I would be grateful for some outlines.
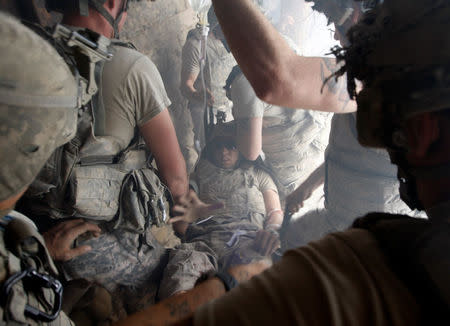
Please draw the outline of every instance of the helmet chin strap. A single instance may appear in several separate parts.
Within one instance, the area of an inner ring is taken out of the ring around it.
[[[113,37],[118,39],[119,35],[119,24],[121,20],[124,13],[126,13],[128,0],[123,0],[122,6],[116,18],[115,18],[105,9],[104,5],[104,1],[89,0],[89,5],[90,5],[98,12],[102,15],[113,28]]]

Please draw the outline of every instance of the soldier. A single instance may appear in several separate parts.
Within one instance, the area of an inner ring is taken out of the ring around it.
[[[76,325],[61,311],[61,307],[71,308],[72,302],[65,300],[62,305],[63,287],[58,278],[58,271],[42,237],[31,220],[13,209],[15,204],[25,191],[55,149],[72,139],[76,135],[78,106],[81,99],[79,92],[80,80],[75,80],[70,69],[54,49],[43,39],[11,17],[0,12],[0,27],[2,60],[0,64],[0,128],[1,132],[0,145],[1,160],[0,171],[0,285],[2,289],[0,304],[0,323],[6,325]],[[73,229],[64,231],[65,241],[62,245],[66,256],[79,254],[89,249],[85,247],[70,248],[74,239],[87,231],[96,233],[100,231],[96,225],[73,220],[79,225]],[[91,319],[78,319],[81,326],[102,321],[109,317],[111,308],[108,297],[103,296],[96,302],[89,301],[89,305],[83,306],[83,312],[93,315]],[[221,295],[223,291],[216,292],[204,291],[208,286],[223,287],[221,279],[198,286],[191,295],[191,302],[195,306]],[[181,297],[174,297],[164,303],[164,309],[159,309],[158,317],[165,322],[179,319],[186,311],[175,310]],[[253,264],[251,268],[235,267],[230,272],[236,279],[243,281],[253,274],[260,271],[267,265]],[[124,320],[129,325],[134,325],[134,320]]]
[[[276,186],[269,174],[252,163],[244,160],[240,156],[235,143],[235,127],[233,123],[215,125],[213,132],[212,139],[206,146],[195,173],[190,178],[190,184],[197,194],[193,193],[191,202],[187,202],[185,206],[175,205],[174,211],[181,213],[181,216],[172,218],[172,221],[190,219],[196,222],[189,224],[185,223],[183,228],[179,228],[179,232],[182,236],[184,242],[195,243],[200,242],[205,243],[214,251],[219,270],[225,270],[234,265],[243,264],[270,256],[279,246],[277,230],[281,225],[283,217]],[[209,209],[204,209],[209,205]]]
[[[320,240],[287,252],[279,263],[226,295],[198,309],[195,315],[179,325],[301,324],[306,325],[420,325],[449,323],[450,295],[448,286],[450,237],[449,218],[449,151],[450,141],[449,80],[447,72],[450,68],[449,37],[443,32],[449,28],[450,4],[445,0],[440,1],[428,0],[414,3],[402,0],[386,0],[374,11],[368,12],[349,33],[350,46],[336,52],[339,59],[346,60],[342,72],[347,72],[350,96],[355,96],[358,104],[357,123],[358,139],[364,145],[387,149],[393,163],[397,165],[402,199],[412,208],[425,209],[429,220],[384,213],[374,213],[356,221],[351,229],[328,235]],[[355,89],[354,77],[362,82],[364,88],[359,92]],[[241,3],[247,1],[226,1],[227,5]],[[416,51],[407,51],[413,43]]]
[[[167,108],[170,103],[158,71],[150,59],[123,42],[111,38],[111,44],[107,49],[115,54],[111,60],[96,68],[94,74],[100,94],[81,109],[76,139],[62,149],[46,167],[28,193],[28,200],[22,205],[42,222],[45,214],[51,218],[49,225],[59,224],[45,233],[51,253],[56,253],[61,247],[68,224],[74,216],[96,223],[103,231],[97,238],[87,234],[70,244],[74,247],[91,248],[89,252],[75,257],[63,255],[61,267],[68,280],[83,279],[102,285],[112,294],[115,301],[129,312],[154,302],[169,252],[157,239],[151,230],[154,225],[164,227],[169,218],[169,198],[167,187],[176,204],[186,193],[188,188],[185,164],[178,145],[175,132]],[[95,32],[106,38],[116,37],[126,18],[128,1],[124,0],[92,1],[47,1],[47,9],[64,12],[63,23],[69,26],[72,32],[91,34]],[[191,288],[199,276],[212,268],[207,254],[188,251],[197,259],[190,278],[186,276],[181,291]],[[158,168],[158,176],[150,165],[147,149],[151,152]],[[46,173],[54,171],[55,164],[61,173],[50,179]],[[54,184],[48,183],[53,179],[59,180]]]
[[[307,172],[295,192],[286,199],[287,209],[292,213],[298,210],[317,187],[324,183],[325,209],[316,209],[308,212],[290,225],[286,232],[286,241],[282,241],[287,248],[303,245],[322,236],[327,233],[347,228],[355,218],[371,211],[381,211],[401,213],[410,213],[409,208],[400,200],[395,168],[390,162],[387,152],[381,149],[368,149],[359,145],[356,138],[355,113],[334,114],[331,123],[331,130],[328,145],[325,152],[325,163]],[[346,84],[344,80],[327,80],[327,76],[340,68],[332,58],[320,58],[297,56],[279,39],[281,44],[275,48],[279,56],[291,56],[279,64],[275,77],[269,79],[281,78],[283,74],[299,69],[297,73],[292,75],[289,80],[284,76],[286,84],[284,91],[297,84],[296,90],[291,89],[288,94],[277,94],[277,100],[280,104],[289,99],[291,106],[307,109],[333,111],[343,113],[354,109],[354,102],[350,100],[346,91]],[[352,1],[316,1],[316,9],[320,8],[337,27],[337,35],[345,45],[345,31],[358,20],[362,12],[361,5],[357,5]],[[278,89],[279,85],[271,85],[272,81],[266,78],[264,86],[273,90]],[[261,85],[261,75],[252,85],[256,92]],[[273,148],[285,146],[285,142],[280,137]],[[251,60],[243,70],[253,67],[255,60]],[[255,123],[256,118],[247,121]],[[327,84],[322,89],[322,85],[326,80]],[[295,156],[302,157],[301,151]],[[267,25],[274,35],[274,30]],[[240,52],[236,57],[244,55]],[[286,173],[283,169],[280,174]],[[224,30],[230,32],[231,28]],[[252,73],[257,71],[252,68]],[[289,67],[285,66],[289,61]]]
[[[74,325],[64,313],[60,313],[62,290],[61,283],[56,279],[58,272],[41,236],[32,221],[12,209],[51,154],[56,148],[72,139],[76,132],[78,86],[69,68],[55,50],[40,37],[11,17],[0,12],[0,33],[2,41],[0,47],[2,58],[0,65],[0,128],[1,132],[0,151],[0,281],[2,288],[0,311],[0,323],[6,325]],[[87,231],[98,232],[97,226],[84,224],[80,233],[71,233],[66,236],[72,239]]]
[[[182,59],[181,82],[180,88],[182,93],[189,101],[188,107],[191,113],[197,146],[200,150],[205,146],[204,121],[205,105],[203,96],[207,97],[207,106],[212,108],[213,114],[216,115],[218,111],[224,112],[229,120],[231,117],[231,102],[226,96],[224,88],[226,80],[233,67],[236,63],[232,55],[224,45],[224,37],[219,24],[212,8],[208,12],[209,32],[206,47],[206,58],[202,58],[202,27],[199,26],[188,32],[187,38],[182,51]],[[206,60],[204,70],[201,69],[202,59]],[[205,89],[202,80],[204,81]]]
[[[285,200],[286,196],[294,191],[322,161],[328,137],[330,116],[326,113],[314,111],[296,110],[268,104],[258,99],[250,84],[242,73],[235,69],[234,73],[227,82],[230,88],[230,92],[233,103],[233,116],[237,123],[237,146],[247,160],[256,160],[262,151],[264,156],[264,162],[273,174],[279,190],[281,199]]]

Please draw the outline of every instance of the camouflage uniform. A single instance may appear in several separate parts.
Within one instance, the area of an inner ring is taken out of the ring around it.
[[[223,111],[227,114],[227,120],[231,120],[231,103],[227,97],[224,88],[228,76],[236,62],[232,54],[227,51],[220,40],[210,36],[207,41],[206,58],[206,63],[204,73],[206,88],[210,90],[214,98],[213,112],[216,114],[218,110]],[[189,31],[182,53],[182,79],[192,74],[200,74],[193,85],[198,90],[203,89],[201,78],[200,66],[201,50],[201,32],[200,27]],[[204,125],[204,111],[203,102],[194,102],[190,101],[188,107],[191,113],[194,130],[196,137],[200,142],[202,148],[205,144]]]
[[[103,157],[109,153],[116,156],[126,152],[124,159],[119,159],[117,164],[105,165],[100,164],[77,167],[75,175],[79,177],[75,184],[80,186],[78,203],[85,208],[84,218],[100,220],[103,231],[99,238],[79,238],[75,245],[88,245],[93,249],[86,254],[74,258],[61,264],[66,276],[70,279],[82,278],[102,285],[112,293],[115,298],[123,294],[128,314],[155,302],[163,270],[169,259],[169,250],[157,241],[151,227],[154,223],[161,228],[169,217],[169,209],[165,187],[154,172],[147,164],[145,153],[139,145],[134,152],[133,142],[140,126],[146,123],[170,105],[159,73],[148,57],[128,47],[118,46],[115,50],[114,58],[104,66],[101,91],[105,105],[105,129],[102,135],[95,136],[92,143],[84,145],[80,153],[92,157]],[[202,272],[210,270],[209,259],[202,254],[191,250],[190,255],[198,260],[190,278],[183,279],[181,291],[191,288]],[[102,218],[107,215],[98,211],[112,212],[107,219]],[[117,181],[113,179],[116,173],[122,174]],[[82,182],[87,184],[82,188]],[[172,230],[171,237],[175,237]]]
[[[214,251],[219,268],[225,268],[236,264],[247,263],[254,259],[262,258],[252,247],[255,234],[264,227],[265,213],[265,207],[263,193],[268,190],[278,191],[269,174],[247,162],[241,163],[239,167],[234,169],[224,169],[216,166],[203,158],[199,163],[196,173],[191,179],[197,184],[199,198],[206,203],[223,202],[226,207],[214,213],[213,217],[204,222],[192,224],[188,227],[184,240],[193,243],[204,242]]]
[[[450,49],[448,35],[441,32],[449,28],[450,6],[446,0],[413,2],[401,0],[385,0],[375,11],[367,13],[350,32],[350,45],[338,51],[338,58],[345,60],[349,81],[349,94],[355,95],[358,103],[357,128],[359,140],[366,145],[388,149],[399,170],[400,182],[405,186],[414,181],[414,176],[435,185],[439,189],[427,198],[435,198],[437,205],[426,209],[429,220],[384,213],[374,213],[356,221],[351,229],[327,235],[321,239],[287,252],[277,264],[226,295],[198,309],[193,319],[195,325],[245,325],[261,323],[291,325],[425,325],[449,323],[450,299],[448,276],[450,272],[449,240],[450,231],[449,216],[450,202],[445,188],[449,181],[447,147],[449,134],[436,131],[444,126],[448,129]],[[425,124],[430,116],[445,121],[431,129],[440,135],[428,143],[430,156],[419,162],[400,159],[411,149],[403,134],[408,125],[406,120],[415,116]],[[414,201],[412,190],[402,187],[401,195],[412,209],[421,204],[420,195]],[[354,77],[363,82],[363,90],[356,95]],[[411,46],[412,41],[417,49],[407,56],[405,50]],[[341,4],[345,1],[327,1],[326,4]],[[354,2],[348,1],[348,9],[353,10]],[[437,151],[440,158],[434,166]],[[432,111],[431,115],[416,115]]]
[[[187,230],[182,244],[170,252],[170,260],[165,270],[159,294],[162,299],[182,290],[188,289],[189,282],[195,281],[194,276],[202,276],[197,272],[202,265],[202,270],[210,270],[225,269],[233,265],[249,263],[253,260],[264,258],[253,248],[256,232],[263,229],[265,216],[265,206],[262,193],[267,190],[277,191],[276,187],[269,175],[252,164],[245,163],[234,169],[224,169],[216,166],[203,158],[199,163],[194,174],[190,178],[191,185],[198,190],[199,199],[207,203],[223,202],[226,207],[215,212],[211,218],[204,222],[190,225]],[[204,252],[204,257],[192,254],[192,252]],[[210,259],[209,267],[206,262],[205,258]]]
[[[328,139],[330,114],[320,112],[301,110],[294,110],[267,104],[259,100],[244,75],[240,74],[233,82],[231,86],[231,94],[233,101],[233,115],[236,120],[258,117],[263,117],[262,142],[262,150],[265,156],[265,162],[273,173],[282,199],[294,190],[321,164]]]
[[[76,129],[78,97],[78,86],[69,68],[55,50],[45,41],[13,18],[0,12],[0,34],[2,41],[0,48],[2,59],[0,63],[0,162],[0,202],[4,203],[21,194],[32,181],[55,148],[70,140],[75,135]],[[62,284],[57,280],[58,272],[48,252],[43,239],[32,222],[24,216],[8,208],[0,212],[0,284],[3,290],[0,305],[0,325],[74,325],[64,313],[60,312],[62,291]]]

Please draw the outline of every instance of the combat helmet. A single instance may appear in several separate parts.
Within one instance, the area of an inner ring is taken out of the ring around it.
[[[407,148],[404,138],[400,131],[405,120],[418,113],[446,110],[450,108],[450,39],[447,32],[450,26],[450,2],[445,0],[427,0],[410,2],[405,0],[385,0],[383,5],[373,11],[367,13],[362,20],[349,31],[350,46],[337,57],[344,61],[349,85],[353,85],[349,90],[352,97],[356,97],[358,103],[357,124],[359,141],[363,145],[393,149]],[[363,90],[357,94],[354,85],[355,78],[363,82]]]
[[[371,11],[366,13],[359,23],[350,29],[348,35],[350,46],[335,52],[338,59],[346,62],[339,74],[347,73],[349,95],[357,100],[357,122],[358,140],[363,145],[388,149],[393,163],[397,164],[401,198],[412,208],[424,209],[417,195],[416,178],[438,178],[449,173],[450,166],[411,167],[406,158],[409,146],[405,133],[406,121],[415,115],[426,112],[450,111],[450,39],[447,32],[450,26],[450,4],[448,0],[425,0],[421,1],[385,0],[383,4]],[[357,94],[355,80],[362,81],[363,89]]]
[[[2,41],[0,45],[0,50],[2,57],[0,64],[0,181],[0,202],[19,193],[31,183],[53,151],[58,147],[72,139],[76,132],[77,114],[77,100],[78,90],[77,83],[69,68],[53,47],[32,31],[10,16],[0,12],[0,33]]]
[[[46,9],[49,11],[54,11],[62,13],[78,12],[82,16],[89,16],[89,7],[91,7],[101,14],[108,22],[113,28],[114,32],[114,36],[117,37],[119,33],[118,32],[119,24],[121,20],[124,13],[128,11],[129,4],[132,0],[123,0],[121,9],[115,18],[111,16],[111,15],[104,7],[106,0],[46,0]],[[133,0],[135,1],[139,1],[141,0]]]

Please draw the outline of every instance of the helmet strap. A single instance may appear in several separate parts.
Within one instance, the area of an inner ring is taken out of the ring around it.
[[[88,0],[88,3],[98,12],[102,15],[113,28],[113,37],[118,39],[119,35],[119,24],[122,18],[124,12],[126,12],[127,8],[127,0],[123,1],[122,7],[118,14],[116,18],[115,18],[107,11],[102,3],[98,1],[92,0]],[[81,10],[81,1],[80,3],[80,12]]]

